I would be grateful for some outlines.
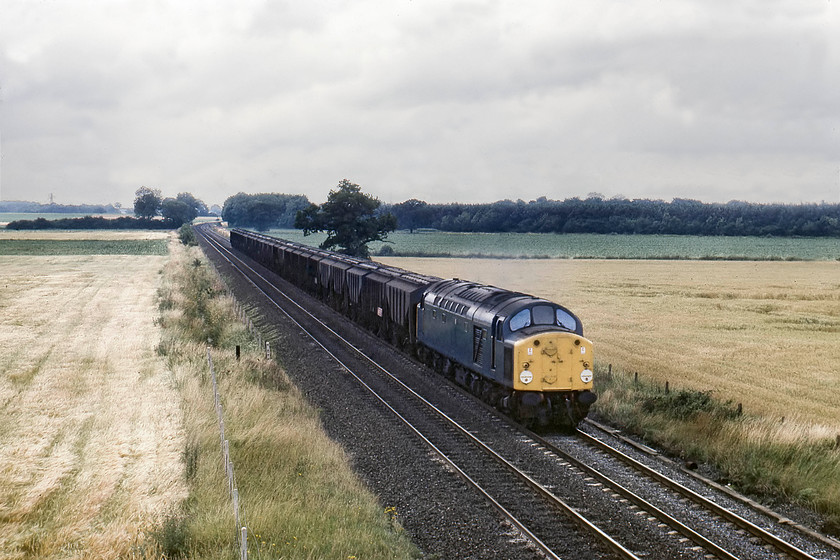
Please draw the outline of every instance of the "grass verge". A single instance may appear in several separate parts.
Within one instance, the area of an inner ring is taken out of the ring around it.
[[[190,496],[167,520],[150,532],[142,555],[200,558],[238,558],[237,533],[221,455],[220,439],[207,362],[207,346],[209,338],[225,419],[225,432],[235,470],[241,505],[249,531],[249,558],[320,558],[345,560],[355,558],[411,558],[418,553],[395,519],[356,478],[342,449],[323,434],[316,411],[308,405],[275,362],[265,359],[243,326],[235,320],[234,305],[197,248],[176,246],[160,291],[162,337],[158,348],[174,375],[182,398],[186,437],[183,457]],[[235,359],[234,345],[243,347],[242,359]]]
[[[680,389],[666,391],[663,385],[636,379],[635,375],[609,371],[599,366],[596,372],[598,400],[596,407],[599,416],[686,460],[708,463],[717,468],[723,481],[743,492],[760,496],[767,501],[788,502],[811,508],[825,518],[820,530],[835,537],[840,536],[840,437],[829,428],[791,418],[772,420],[767,417],[741,414],[736,403],[716,399],[711,392]]]

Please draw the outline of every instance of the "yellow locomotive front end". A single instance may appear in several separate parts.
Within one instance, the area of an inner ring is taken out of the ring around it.
[[[574,333],[551,331],[526,337],[516,341],[513,348],[513,388],[517,391],[558,392],[571,392],[591,391],[593,384],[593,346],[591,341]]]
[[[588,413],[590,406],[598,399],[593,391],[593,343],[576,332],[553,330],[543,330],[530,333],[520,332],[520,336],[512,341],[511,358],[508,362],[513,393],[505,402],[523,422],[537,426],[554,426],[560,428],[574,428]]]

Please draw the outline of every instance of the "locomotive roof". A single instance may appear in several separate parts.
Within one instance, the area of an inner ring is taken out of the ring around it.
[[[479,303],[482,307],[493,306],[497,303],[515,298],[537,299],[532,296],[470,281],[456,279],[442,280],[428,287],[427,293],[433,295],[436,300],[443,301],[451,301],[461,304],[471,306]]]
[[[442,280],[427,287],[425,301],[465,316],[471,314],[475,321],[491,322],[494,317],[506,318],[511,316],[521,309],[539,304],[548,305],[568,310],[560,305],[541,298],[519,292],[515,292],[492,286],[457,279]]]

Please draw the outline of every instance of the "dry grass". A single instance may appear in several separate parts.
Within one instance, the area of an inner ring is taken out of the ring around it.
[[[233,513],[220,459],[218,428],[207,374],[206,341],[212,337],[239,488],[252,536],[249,545],[253,558],[408,558],[416,553],[398,525],[354,475],[344,452],[323,434],[316,411],[309,407],[275,363],[257,357],[257,346],[232,316],[230,298],[222,297],[198,251],[173,243],[171,256],[3,256],[0,271],[0,431],[0,559],[132,558],[237,558]],[[14,235],[26,239],[129,239],[146,236],[150,232],[38,232]],[[244,344],[246,351],[241,362],[234,359],[232,344]]]
[[[155,353],[158,329],[154,326],[156,289],[166,257],[63,256],[59,257],[4,257],[0,273],[0,392],[0,558],[111,558],[128,555],[146,528],[158,523],[162,516],[186,495],[181,457],[183,446],[181,415],[172,376]],[[44,238],[42,232],[26,235]]]
[[[345,559],[350,558],[415,558],[416,550],[388,512],[353,474],[346,453],[323,433],[318,415],[297,390],[277,363],[264,357],[264,352],[233,317],[233,302],[225,293],[198,249],[175,246],[160,292],[162,337],[160,348],[176,378],[182,401],[187,438],[184,453],[190,495],[174,525],[173,538],[158,536],[158,548],[194,558],[237,558],[232,506],[222,467],[219,436],[206,355],[208,334],[213,341],[213,357],[225,419],[225,435],[229,442],[242,504],[249,529],[249,558]],[[235,344],[243,347],[242,360],[235,360]]]
[[[587,336],[595,342],[597,360],[674,386],[713,391],[716,397],[743,403],[747,412],[778,418],[797,419],[806,424],[819,423],[840,434],[840,376],[836,376],[840,350],[840,262],[752,262],[507,260],[382,258],[398,266],[444,277],[462,277],[534,294],[565,304],[582,318]]]

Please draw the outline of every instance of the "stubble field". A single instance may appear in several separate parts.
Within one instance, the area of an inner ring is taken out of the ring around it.
[[[352,473],[349,456],[322,432],[318,414],[291,384],[278,364],[260,355],[264,352],[235,315],[233,302],[197,248],[184,248],[171,234],[155,232],[0,232],[0,245],[24,241],[34,249],[28,254],[0,254],[0,449],[0,560],[44,559],[239,558],[240,542],[221,456],[217,412],[208,382],[208,341],[211,337],[232,460],[236,463],[240,510],[247,521],[249,555],[256,558],[414,558],[417,553],[396,519]],[[242,345],[242,360],[233,356],[236,345]],[[160,257],[157,246],[169,249]]]
[[[157,256],[72,255],[68,256],[3,256],[0,271],[0,431],[0,558],[104,558],[127,554],[142,536],[142,531],[156,525],[186,494],[180,454],[184,448],[180,407],[172,377],[155,351],[158,340],[155,318],[157,277],[167,257]]]

